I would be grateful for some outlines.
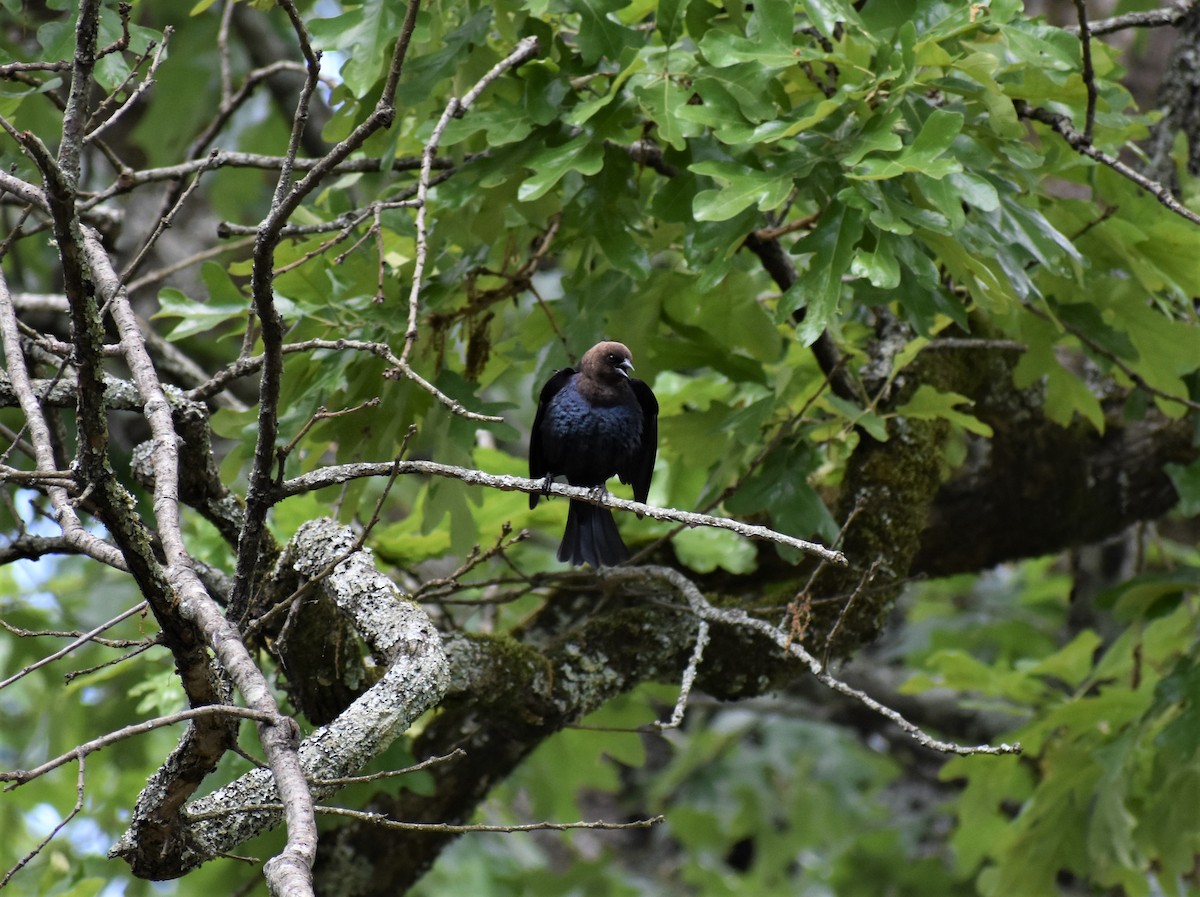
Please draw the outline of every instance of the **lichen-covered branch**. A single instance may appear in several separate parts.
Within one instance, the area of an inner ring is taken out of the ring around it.
[[[351,775],[380,753],[422,713],[439,702],[448,684],[448,670],[441,638],[422,609],[400,594],[394,583],[375,568],[369,550],[350,550],[357,544],[353,530],[322,518],[304,525],[290,544],[273,577],[280,582],[290,582],[297,572],[303,578],[315,577],[336,560],[343,559],[316,584],[352,622],[378,661],[387,665],[386,674],[328,725],[319,728],[298,744],[299,762],[312,793],[318,797],[332,793],[342,786],[328,782]],[[145,850],[143,840],[128,831],[112,852],[128,860],[136,873],[144,877],[177,877],[280,822],[280,809],[240,812],[239,807],[278,802],[277,777],[269,769],[255,769],[228,785],[184,807],[169,851]],[[190,820],[191,813],[205,818]]]

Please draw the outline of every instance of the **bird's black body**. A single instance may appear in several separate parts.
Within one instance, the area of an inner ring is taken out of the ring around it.
[[[600,342],[583,356],[578,370],[566,368],[555,373],[542,389],[530,441],[530,478],[564,476],[571,485],[601,488],[614,475],[633,487],[635,500],[645,502],[656,457],[658,404],[649,386],[627,375],[633,369],[629,350],[618,342]],[[574,501],[570,502],[566,527],[557,558],[578,565],[586,562],[595,567],[617,564],[629,558],[609,509]],[[536,506],[538,494],[530,494],[530,508]]]

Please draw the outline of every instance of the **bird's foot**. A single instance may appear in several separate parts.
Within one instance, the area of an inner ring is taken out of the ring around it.
[[[547,474],[542,485],[542,493],[548,497],[551,493],[551,487],[553,480],[553,474]]]
[[[599,502],[610,493],[602,483],[601,485],[595,486],[590,490],[590,496],[592,500]]]

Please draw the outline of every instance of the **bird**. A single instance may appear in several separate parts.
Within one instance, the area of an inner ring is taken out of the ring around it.
[[[632,487],[635,501],[646,502],[657,451],[657,419],[659,407],[652,389],[643,381],[629,377],[634,368],[630,351],[622,342],[600,341],[583,355],[578,368],[556,370],[541,390],[530,441],[529,466],[531,480],[545,477],[545,494],[556,476],[564,476],[569,484],[604,491],[606,481],[615,475]],[[577,566],[587,563],[594,567],[618,565],[630,557],[609,509],[571,499],[563,537],[557,552],[557,560]],[[537,506],[539,493],[530,493],[529,508]]]

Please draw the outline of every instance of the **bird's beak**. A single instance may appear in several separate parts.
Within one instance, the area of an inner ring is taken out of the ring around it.
[[[629,359],[623,359],[617,366],[618,370],[620,370],[622,374],[628,378],[629,377],[629,373],[635,370],[634,366]]]

